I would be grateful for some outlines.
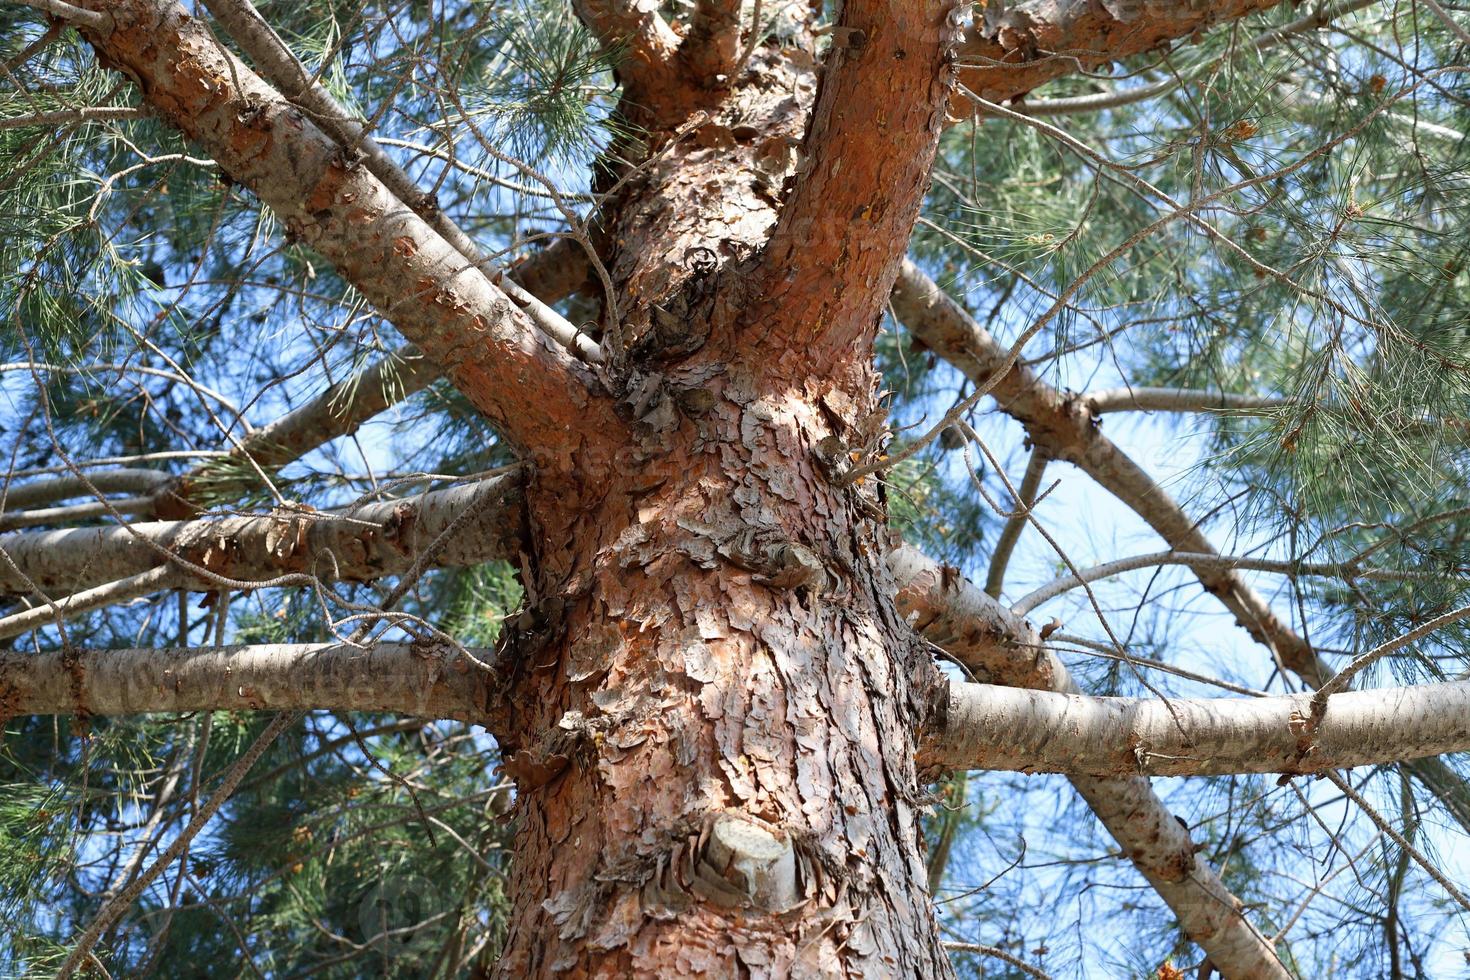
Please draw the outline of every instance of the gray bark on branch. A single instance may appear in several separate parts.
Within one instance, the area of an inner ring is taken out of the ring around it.
[[[1092,424],[1092,417],[1083,398],[1068,398],[1024,366],[1016,365],[1006,372],[992,392],[1001,409],[1024,426],[1032,444],[1056,458],[1073,463],[1147,522],[1176,552],[1218,554],[1212,543],[1172,497],[1122,450]],[[913,263],[905,261],[893,293],[893,305],[898,318],[915,337],[977,383],[985,383],[1006,358],[1006,349]],[[1289,670],[1314,689],[1327,682],[1334,672],[1305,640],[1277,616],[1266,601],[1234,569],[1198,566],[1191,568],[1203,586],[1236,616],[1237,623]],[[1441,760],[1427,757],[1411,760],[1405,765],[1418,781],[1444,799],[1456,815],[1470,815],[1463,784]]]
[[[1182,930],[1228,975],[1257,978],[1283,978],[1288,976],[1269,941],[1244,917],[1243,906],[1199,853],[1186,826],[1173,815],[1144,776],[1130,775],[1106,778],[1075,774],[1069,780],[1118,844],[1124,854],[1178,918]],[[901,587],[897,597],[899,610],[917,630],[975,674],[1003,685],[1075,694],[1079,692],[1064,666],[1043,644],[1038,633],[968,581],[944,569],[912,547],[903,546],[890,553],[888,565]]]
[[[520,478],[515,474],[402,499],[371,503],[339,511],[282,509],[264,515],[0,534],[0,550],[10,561],[0,561],[0,591],[28,596],[28,579],[46,592],[73,593],[172,563],[180,575],[172,586],[210,591],[220,586],[191,569],[196,567],[234,580],[263,581],[292,573],[315,574],[324,580],[365,581],[402,573],[412,566],[415,557],[468,508],[478,508],[477,518],[453,536],[438,559],[440,566],[469,565],[510,553],[520,529],[519,501]]]
[[[0,719],[35,714],[104,715],[225,710],[296,710],[317,709],[391,712],[419,717],[476,720],[487,701],[491,675],[452,648],[420,643],[374,643],[359,647],[337,644],[244,645],[174,649],[88,649],[31,654],[0,650]],[[493,660],[493,651],[470,651],[482,663]]]
[[[84,31],[103,63],[129,74],[156,115],[202,146],[230,177],[254,192],[275,211],[292,234],[323,255],[425,354],[444,368],[455,385],[515,444],[534,447],[560,445],[572,425],[593,436],[622,430],[609,399],[594,396],[594,380],[588,368],[535,328],[529,317],[479,270],[345,148],[230,53],[202,25],[171,0],[120,0],[107,5],[117,27],[104,35]]]
[[[1007,369],[991,391],[1000,408],[1023,425],[1031,442],[1051,458],[1072,463],[1143,518],[1176,552],[1218,555],[1208,538],[1162,487],[1093,424],[1093,416],[1084,398],[1066,396],[1026,367],[1017,363]],[[986,383],[1005,363],[1007,350],[911,261],[905,261],[891,299],[899,320],[912,335],[976,383]],[[1274,652],[1285,666],[1316,687],[1332,674],[1307,643],[1273,612],[1268,602],[1232,568],[1200,565],[1191,567],[1206,590],[1218,597],[1253,638]]]
[[[925,761],[942,767],[1113,776],[1127,774],[1186,776],[1257,773],[1310,774],[1332,769],[1382,764],[1470,750],[1470,680],[1333,694],[1320,717],[1314,717],[1312,693],[1267,698],[1161,699],[1087,697],[974,684],[952,684],[945,723],[926,751]]]

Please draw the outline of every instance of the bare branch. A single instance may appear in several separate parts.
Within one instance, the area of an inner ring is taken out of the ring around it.
[[[1283,978],[1287,976],[1269,941],[1244,917],[1242,906],[1195,848],[1190,834],[1152,790],[1148,779],[1137,775],[1103,778],[1081,775],[1069,779],[1130,860],[1179,919],[1183,931],[1204,949],[1218,966],[1232,975]],[[897,602],[901,613],[924,636],[979,675],[1005,685],[1071,693],[1078,692],[1067,671],[1031,627],[951,570],[945,570],[911,547],[903,546],[889,554],[888,564],[899,584]]]
[[[1444,25],[1454,35],[1465,45],[1470,45],[1470,31],[1454,20],[1443,6],[1435,0],[1421,0]]]
[[[124,602],[181,585],[184,576],[177,570],[164,564],[116,581],[79,591],[54,601],[44,601],[35,607],[0,618],[0,639],[7,639],[23,633],[74,618],[88,611]]]
[[[1423,855],[1401,834],[1397,831],[1338,774],[1329,770],[1322,774],[1361,809],[1382,833],[1388,836],[1432,878],[1443,887],[1461,906],[1470,912],[1470,900],[1430,861]]]
[[[199,22],[170,0],[122,0],[109,8],[118,26],[109,36],[88,36],[105,60],[143,81],[141,92],[160,117],[203,146],[231,177],[252,190],[279,215],[291,232],[321,253],[423,352],[445,368],[454,383],[514,442],[524,446],[557,444],[571,425],[594,435],[623,429],[608,399],[591,395],[594,383],[586,367],[558,345],[544,341],[525,313],[424,220],[342,146],[224,49]]]
[[[1082,585],[1138,569],[1174,565],[1188,565],[1193,568],[1236,569],[1262,571],[1288,575],[1371,580],[1412,580],[1434,578],[1430,573],[1371,568],[1351,562],[1323,563],[1281,561],[1247,556],[1227,556],[1214,553],[1185,553],[1168,551],[1128,557],[1080,570],[1080,574],[1061,577],[1040,587],[1023,597],[1011,607],[1016,616],[1025,616],[1044,603]]]
[[[73,475],[42,480],[16,486],[6,486],[1,493],[6,511],[24,510],[90,494],[92,490],[81,480]],[[148,494],[169,480],[168,475],[155,470],[122,468],[89,475],[88,479],[94,487],[105,492],[118,493]]]
[[[459,254],[482,272],[494,273],[493,264],[466,234],[420,190],[416,183],[392,160],[361,123],[312,76],[248,0],[204,0],[207,8],[260,68],[268,80],[345,148],[364,155],[364,164],[394,195],[426,220]],[[596,363],[602,359],[598,346],[552,310],[542,307],[531,307],[524,298],[511,295],[534,322],[566,348]]]
[[[85,961],[93,957],[90,951],[101,936],[132,904],[166,867],[179,857],[234,791],[244,777],[279,735],[301,719],[296,715],[280,715],[271,721],[240,757],[231,764],[211,798],[193,814],[188,824],[146,871],[109,900],[74,942],[70,953],[57,972],[56,977],[65,980]]]
[[[1015,546],[1026,524],[1028,510],[1035,502],[1048,461],[1043,451],[1033,448],[1019,490],[1019,499],[1014,512],[1007,519],[997,540],[988,568],[985,591],[988,595],[998,598],[1002,592],[1005,573]]]
[[[195,511],[199,498],[231,499],[258,483],[252,468],[270,473],[333,440],[351,434],[372,417],[429,386],[439,375],[438,366],[411,349],[393,352],[336,384],[330,385],[314,398],[247,437],[227,457],[207,461],[154,495],[157,515],[179,517]]]
[[[147,497],[132,497],[115,500],[96,500],[85,503],[15,512],[0,516],[0,531],[31,527],[77,522],[116,514],[130,516],[152,514],[154,501]]]
[[[1441,614],[1360,655],[1319,688],[1314,695],[1314,704],[1325,705],[1330,696],[1346,689],[1356,675],[1379,660],[1444,627],[1470,618],[1470,606],[1464,606]]]
[[[1024,960],[995,946],[960,942],[944,942],[944,948],[953,952],[968,952],[993,957],[1019,970],[1026,975],[1041,980],[1051,980],[1049,975],[1029,964]]]
[[[1290,398],[1250,395],[1191,389],[1138,387],[1099,390],[1083,396],[1092,412],[1096,414],[1129,410],[1183,412],[1227,411],[1232,412],[1259,412],[1288,407],[1294,403]]]
[[[36,714],[65,714],[92,716],[224,710],[296,710],[319,709],[393,712],[425,718],[476,719],[486,703],[490,676],[451,648],[419,643],[372,643],[359,647],[342,644],[244,645],[174,649],[89,649],[31,654],[0,650],[0,718]],[[493,650],[470,651],[481,663],[494,661]]]
[[[0,563],[0,589],[13,594],[29,594],[28,579],[41,589],[74,592],[171,562],[181,574],[178,587],[212,590],[219,586],[193,568],[244,581],[262,581],[293,573],[310,573],[325,580],[362,581],[405,572],[423,550],[466,508],[477,508],[477,518],[454,536],[438,559],[440,565],[471,564],[508,554],[519,530],[519,477],[511,475],[398,500],[371,503],[336,512],[284,509],[266,515],[15,533],[0,536],[0,549],[10,561]]]
[[[1001,409],[1023,424],[1033,445],[1042,448],[1053,458],[1073,463],[1143,518],[1176,552],[1215,555],[1219,553],[1168,493],[1094,425],[1085,399],[1064,395],[1025,366],[1013,363],[995,385],[992,392]],[[893,294],[893,305],[900,321],[914,336],[978,384],[988,381],[1010,360],[1009,352],[915,265],[905,261]],[[1242,626],[1257,640],[1273,651],[1285,665],[1316,687],[1332,673],[1311,648],[1272,611],[1268,603],[1231,568],[1192,566],[1201,583],[1235,614]]]
[[[84,9],[60,0],[18,0],[22,4],[44,12],[80,27],[85,27],[96,32],[104,33],[113,29],[113,20],[107,13]]]
[[[1209,27],[1275,6],[1280,0],[1208,0],[1192,3],[1152,0],[1123,4],[1096,3],[1091,0],[1026,0],[995,11],[987,10],[961,49],[962,83],[991,103],[1014,99],[1049,81],[1079,71],[1089,71],[1127,57],[1168,48],[1175,40],[1191,38]]]
[[[1313,721],[1312,693],[1257,699],[1168,699],[1099,698],[971,684],[951,684],[946,719],[924,756],[929,763],[949,768],[975,768],[1099,775],[1131,773],[1178,776],[1253,773],[1308,774],[1332,769],[1381,764],[1470,750],[1470,680],[1334,694],[1320,719]]]
[[[440,375],[439,367],[410,348],[396,350],[325,390],[298,408],[254,432],[226,456],[211,458],[153,494],[154,516],[181,519],[197,512],[201,496],[221,501],[246,490],[257,481],[242,465],[248,459],[260,471],[272,472],[338,438],[352,434],[367,420],[430,386]],[[515,264],[509,278],[545,303],[555,302],[576,291],[586,279],[587,263],[574,241],[561,240]]]
[[[84,122],[143,118],[147,112],[140,108],[116,106],[98,106],[40,112],[0,119],[0,130],[38,126],[58,126]]]

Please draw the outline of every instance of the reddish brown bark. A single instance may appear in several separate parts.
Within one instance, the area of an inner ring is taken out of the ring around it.
[[[681,424],[679,446],[627,473],[614,473],[575,490],[588,509],[566,507],[570,488],[548,485],[530,491],[532,521],[546,547],[535,556],[537,598],[527,634],[513,639],[506,652],[519,665],[504,714],[492,724],[520,790],[515,913],[501,971],[504,976],[707,976],[762,975],[943,976],[949,971],[933,930],[919,850],[912,734],[936,671],[891,606],[892,584],[878,563],[884,530],[854,493],[828,483],[815,464],[814,447],[831,433],[814,389],[762,381],[749,370],[733,369],[713,384],[714,406]],[[722,821],[749,826],[774,856],[767,880],[746,877],[719,844]]]
[[[944,976],[949,969],[935,932],[919,849],[913,736],[938,673],[892,606],[881,505],[870,489],[842,487],[824,468],[829,440],[847,441],[876,411],[871,351],[853,346],[819,373],[792,347],[764,350],[751,341],[773,324],[749,298],[761,276],[750,274],[788,193],[800,199],[813,172],[795,173],[804,120],[816,96],[815,65],[801,49],[763,48],[717,108],[669,124],[644,147],[654,162],[624,186],[605,216],[607,261],[621,304],[622,334],[608,337],[637,438],[607,465],[566,480],[539,474],[527,492],[534,587],[527,632],[509,639],[506,660],[520,665],[493,726],[521,790],[516,905],[501,974],[591,976],[773,975]],[[935,100],[943,97],[939,35],[911,46],[914,66],[905,90],[921,107],[896,113],[885,136],[918,155],[886,189],[902,201],[889,223],[918,205],[938,128],[930,125]],[[876,273],[844,299],[870,327],[885,289]],[[908,226],[864,247],[869,270],[897,264]],[[804,280],[831,257],[813,250],[790,264]],[[780,315],[795,324],[811,312],[794,306]],[[892,57],[892,35],[874,47]]]
[[[1281,0],[1213,0],[1209,2],[1179,2],[1175,0],[1028,0],[977,12],[977,25],[961,49],[961,84],[992,103],[1017,98],[1047,82],[1080,71],[1094,71],[1126,57],[1153,52],[1165,54],[1177,40],[1192,38],[1215,25],[1276,6]],[[962,101],[956,111],[969,112]]]
[[[760,270],[754,335],[744,339],[758,350],[781,353],[793,347],[805,351],[812,367],[824,371],[833,358],[851,360],[855,348],[866,354],[927,187],[952,81],[953,46],[959,39],[958,6],[949,0],[848,0],[831,35],[831,47],[803,147],[804,158],[792,197],[782,210]]]

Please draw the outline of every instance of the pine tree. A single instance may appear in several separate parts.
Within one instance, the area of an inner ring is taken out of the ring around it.
[[[1446,976],[1469,956],[1466,634],[1470,514],[1469,17],[1439,2],[1274,4],[1263,0],[775,3],[770,0],[427,2],[31,0],[0,7],[0,377],[6,473],[0,496],[0,960],[6,976],[1209,976]]]

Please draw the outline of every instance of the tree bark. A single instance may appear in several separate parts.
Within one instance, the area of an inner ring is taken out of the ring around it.
[[[527,496],[537,539],[532,630],[511,636],[501,652],[515,667],[504,712],[490,723],[519,788],[514,913],[500,971],[505,976],[833,975],[944,977],[949,969],[934,929],[918,842],[918,791],[912,739],[937,672],[891,605],[892,582],[880,562],[884,533],[848,492],[825,481],[811,451],[831,430],[819,412],[781,388],[732,368],[708,413],[680,425],[686,438],[667,455],[575,489],[588,508],[566,506],[572,487],[533,487]]]
[[[1470,682],[1459,681],[1399,688],[1346,692],[1330,696],[1322,713],[1314,713],[1313,694],[1251,699],[1151,699],[1084,697],[965,684],[951,686],[947,714],[935,731],[942,732],[924,752],[925,761],[948,768],[977,768],[1108,776],[1132,773],[1155,775],[1210,775],[1256,773],[1304,774],[1467,751],[1470,739]]]
[[[920,851],[914,737],[940,675],[893,605],[881,501],[832,479],[822,446],[852,443],[863,423],[879,417],[870,349],[878,312],[906,242],[894,229],[922,198],[943,100],[944,7],[934,2],[906,6],[897,22],[873,25],[882,4],[853,2],[842,21],[869,38],[856,66],[834,48],[822,85],[852,90],[859,74],[912,59],[887,81],[903,109],[876,141],[860,139],[870,120],[842,98],[818,96],[811,64],[794,48],[765,47],[688,140],[677,126],[646,141],[657,162],[607,206],[608,266],[619,292],[620,333],[604,339],[612,365],[626,365],[622,403],[634,417],[635,442],[600,469],[588,464],[571,480],[537,471],[528,490],[531,629],[507,637],[502,660],[515,664],[504,709],[490,724],[520,789],[513,921],[500,968],[503,976],[835,975],[943,977],[950,969],[937,935]],[[780,263],[764,250],[783,198],[805,201],[831,177],[830,147],[844,146],[857,192],[885,166],[884,147],[901,145],[917,161],[883,189],[894,205],[853,260],[866,281],[812,307],[811,276],[844,241],[841,222],[829,215],[831,236],[784,266],[793,303],[752,303]],[[844,335],[820,366],[793,339],[825,326]],[[813,124],[797,168],[800,128],[813,104],[830,125]]]
[[[478,719],[490,695],[492,674],[470,660],[471,655],[483,662],[490,652],[479,650],[463,653],[441,644],[373,643],[358,648],[342,644],[290,644],[161,649],[65,650],[36,654],[0,650],[0,720],[31,714],[66,714],[84,717],[148,713],[229,710],[317,710],[388,711],[424,718]]]
[[[211,574],[242,582],[263,582],[293,573],[310,573],[326,581],[368,581],[403,572],[467,510],[475,510],[473,522],[459,526],[436,560],[439,567],[475,564],[512,554],[523,527],[519,510],[521,477],[513,473],[471,484],[334,511],[282,508],[264,515],[19,532],[0,535],[0,592],[38,600],[40,592],[72,593],[170,564],[181,574],[177,586],[208,592],[221,587]]]
[[[965,65],[960,82],[990,102],[1017,99],[1048,81],[1082,70],[1093,71],[1130,56],[1153,52],[1166,53],[1178,39],[1195,37],[1212,26],[1276,6],[1281,0],[1216,0],[1180,3],[1175,0],[1126,0],[1122,2],[1097,2],[1093,0],[1024,0],[1018,3],[988,6],[960,52]]]

